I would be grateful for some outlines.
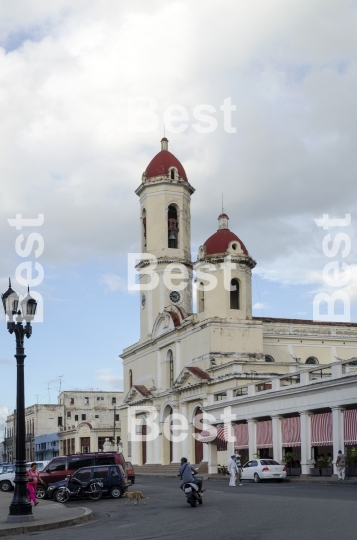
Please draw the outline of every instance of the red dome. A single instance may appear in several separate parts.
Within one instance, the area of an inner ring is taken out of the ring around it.
[[[165,149],[163,149],[155,156],[149,164],[145,172],[148,178],[164,175],[168,175],[170,167],[175,167],[178,171],[178,175],[187,181],[186,173],[182,165],[176,157],[172,153]],[[167,141],[167,139],[163,139],[162,142]]]
[[[206,249],[206,255],[210,255],[219,254],[227,252],[228,246],[230,242],[234,241],[238,241],[244,254],[248,255],[248,251],[242,241],[232,232],[228,229],[220,229],[215,233],[206,241],[204,245]]]

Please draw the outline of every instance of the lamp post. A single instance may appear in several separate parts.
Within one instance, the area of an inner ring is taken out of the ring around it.
[[[21,303],[21,311],[19,308],[19,296],[11,287],[11,282],[9,278],[9,289],[2,296],[2,300],[5,313],[8,317],[7,328],[10,334],[15,334],[16,343],[17,379],[16,422],[17,427],[16,432],[16,451],[15,474],[14,484],[15,484],[14,496],[10,504],[10,511],[7,520],[9,522],[25,522],[34,520],[31,503],[28,499],[26,480],[25,430],[25,406],[24,383],[24,361],[26,357],[24,353],[24,337],[30,338],[32,331],[31,323],[36,312],[37,303],[31,296],[28,288],[28,293]],[[14,315],[16,318],[14,322]]]

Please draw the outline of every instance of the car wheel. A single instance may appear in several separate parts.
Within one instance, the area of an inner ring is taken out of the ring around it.
[[[38,486],[36,490],[36,497],[39,499],[45,499],[46,497],[46,488],[42,486]]]
[[[1,491],[6,492],[11,491],[12,489],[12,485],[10,481],[6,480],[4,480],[4,481],[0,483],[0,487]]]
[[[118,486],[113,486],[110,490],[110,496],[115,499],[120,498],[121,498],[123,494],[123,490]]]
[[[254,476],[254,482],[257,483],[261,482],[261,480],[258,474],[259,473],[255,473]]]
[[[134,485],[135,483],[135,477],[132,477],[131,480],[131,485]]]

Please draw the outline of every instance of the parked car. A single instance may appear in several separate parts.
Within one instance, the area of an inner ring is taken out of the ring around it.
[[[132,485],[135,483],[135,473],[134,468],[131,462],[126,462],[126,470],[128,481],[130,481]]]
[[[102,491],[103,495],[109,495],[113,498],[121,498],[129,486],[130,484],[121,465],[102,465],[98,466],[86,467],[80,469],[68,478],[70,484],[72,478],[78,479],[85,485],[91,480],[96,479],[100,479],[102,483]],[[67,480],[65,479],[49,485],[46,493],[48,498],[52,498],[58,502],[62,502],[57,499],[58,489],[66,484]]]
[[[0,490],[3,491],[10,491],[15,488],[14,487],[15,472],[15,468],[16,467],[12,466],[12,469],[9,471],[0,475]],[[37,467],[38,471],[42,471],[47,465],[50,461],[34,461],[37,463]],[[33,462],[27,462],[26,467],[28,470]]]
[[[242,471],[242,480],[252,480],[257,483],[262,480],[269,479],[274,479],[278,482],[282,482],[282,479],[286,477],[286,469],[285,465],[281,465],[276,461],[272,459],[256,459],[248,462],[243,466]]]
[[[56,457],[51,460],[46,467],[40,474],[41,479],[45,483],[47,487],[51,484],[64,480],[68,474],[73,474],[79,469],[85,467],[104,465],[120,465],[123,469],[125,476],[126,474],[126,468],[125,459],[122,453],[106,452],[108,453],[94,453],[74,454]],[[46,497],[46,489],[44,486],[38,485],[37,490],[37,496],[40,500]]]
[[[8,464],[2,464],[0,467],[0,475],[1,475],[8,472],[14,472],[15,468],[14,465]]]

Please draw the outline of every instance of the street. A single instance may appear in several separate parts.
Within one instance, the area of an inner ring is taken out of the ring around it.
[[[356,486],[298,484],[288,483],[244,483],[243,487],[228,487],[228,481],[206,481],[203,505],[192,508],[187,504],[184,495],[178,488],[178,481],[172,478],[140,477],[130,491],[139,490],[149,498],[145,506],[141,500],[137,506],[132,502],[127,505],[128,499],[116,500],[105,498],[98,502],[86,501],[71,501],[68,506],[77,505],[89,507],[93,510],[93,518],[91,522],[65,529],[35,533],[37,537],[46,540],[60,540],[69,535],[77,540],[116,540],[123,536],[132,540],[153,539],[194,539],[198,537],[207,539],[276,540],[332,540],[339,538],[346,540],[355,540],[357,527],[356,498]],[[21,536],[29,539],[33,534]]]

